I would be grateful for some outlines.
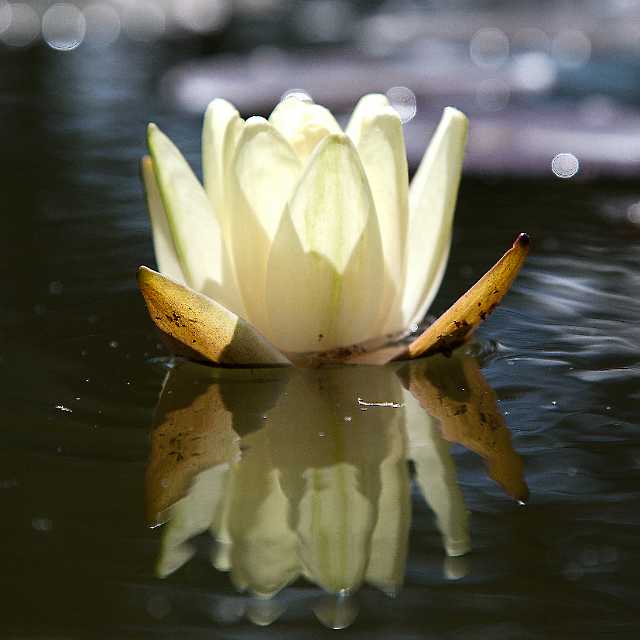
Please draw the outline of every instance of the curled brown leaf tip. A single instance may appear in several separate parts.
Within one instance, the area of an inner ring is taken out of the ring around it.
[[[482,321],[486,319],[500,303],[512,285],[525,259],[530,247],[530,239],[527,233],[520,233],[512,246],[490,270],[402,352],[396,359],[416,358],[437,353],[449,354],[457,347],[466,342]]]
[[[523,461],[514,449],[510,430],[498,406],[497,396],[485,379],[476,361],[458,351],[452,358],[445,358],[441,356],[405,363],[397,373],[403,384],[418,401],[423,409],[439,421],[442,434],[446,440],[457,443],[478,454],[485,460],[489,476],[503,488],[505,492],[519,502],[524,503],[528,500],[529,490],[524,476]]]

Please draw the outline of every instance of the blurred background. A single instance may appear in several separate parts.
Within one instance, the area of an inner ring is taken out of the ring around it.
[[[4,122],[11,121],[20,88],[30,82],[50,111],[72,103],[87,114],[100,112],[143,86],[147,106],[130,114],[129,118],[150,119],[149,99],[155,98],[165,108],[199,116],[211,98],[222,95],[235,103],[244,115],[268,113],[282,94],[298,89],[344,116],[364,92],[386,91],[406,123],[409,153],[414,166],[443,106],[454,104],[472,117],[468,167],[472,171],[560,176],[626,175],[635,172],[640,162],[640,119],[634,106],[640,99],[640,0],[557,0],[553,1],[445,0],[113,0],[66,2],[0,0],[0,36],[2,64]]]

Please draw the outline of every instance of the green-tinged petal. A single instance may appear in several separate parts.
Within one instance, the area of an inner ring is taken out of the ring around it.
[[[186,282],[191,287],[217,300],[235,312],[242,313],[241,307],[219,225],[210,202],[203,188],[179,150],[157,126],[150,124],[148,131],[148,142],[158,186],[167,216],[172,237]]]
[[[317,146],[327,135],[340,133],[341,129],[334,117],[325,107],[290,97],[279,103],[270,116],[269,120],[289,142],[303,163],[310,156]]]
[[[366,573],[366,581],[389,595],[396,595],[404,580],[411,516],[410,479],[406,462],[406,439],[403,425],[400,420],[394,420],[388,425],[385,435],[387,449],[385,458],[380,465],[380,493],[377,520],[372,536],[369,562]]]
[[[173,505],[170,509],[169,521],[164,527],[160,552],[156,567],[157,576],[164,578],[174,572],[189,560],[196,550],[188,541],[210,528],[215,513],[224,497],[224,492],[229,466],[225,464],[208,469],[200,473],[194,478],[188,494]]]
[[[235,490],[235,479],[241,461],[238,461],[232,465],[224,478],[224,489],[221,500],[217,503],[210,527],[210,534],[215,539],[216,543],[210,554],[212,565],[219,571],[231,571],[231,559],[233,551],[233,547],[229,531],[229,522],[231,511],[231,507]]]
[[[248,120],[238,142],[229,183],[231,187],[230,199],[232,203],[233,215],[230,224],[231,251],[248,318],[257,326],[266,327],[265,284],[267,261],[272,242],[279,226],[284,209],[293,192],[301,172],[300,161],[284,137],[265,119],[256,117]]]
[[[374,114],[385,110],[390,106],[390,102],[384,94],[367,94],[359,100],[353,112],[347,127],[346,132],[355,142],[361,125],[362,121]]]
[[[188,355],[194,358],[221,364],[252,365],[286,365],[290,362],[251,325],[217,302],[146,267],[140,267],[138,274],[138,284],[146,303],[150,317],[159,329],[180,347],[180,355]]]
[[[274,240],[267,268],[267,309],[270,327],[267,335],[281,350],[292,352],[320,351],[349,345],[375,337],[380,329],[381,304],[380,287],[386,277],[379,230],[373,201],[365,174],[352,143],[344,134],[329,136],[320,144],[301,179]]]
[[[406,328],[422,319],[438,290],[445,270],[450,248],[453,217],[461,174],[468,124],[466,116],[453,108],[447,107],[410,187],[409,198],[409,211],[408,260],[402,308]]]
[[[228,238],[227,229],[232,213],[228,195],[229,185],[228,178],[235,148],[242,133],[244,123],[238,112],[233,105],[222,99],[215,99],[208,106],[205,115],[202,133],[202,155],[204,184],[206,191],[223,228],[224,236]]]
[[[262,429],[243,438],[244,455],[235,475],[233,497],[230,503],[228,525],[232,551],[231,556],[232,580],[238,589],[263,597],[272,597],[299,576],[299,562],[297,556],[297,538],[289,525],[289,504],[279,485],[278,472],[271,459],[267,429]]]
[[[339,367],[323,369],[295,369],[289,379],[288,392],[269,415],[268,427],[272,449],[272,459],[280,464],[282,490],[289,499],[292,523],[299,536],[299,551],[306,577],[331,592],[355,590],[362,583],[371,560],[370,547],[374,526],[383,518],[393,519],[402,510],[394,505],[386,514],[378,514],[378,508],[385,504],[381,498],[381,466],[398,455],[398,437],[402,412],[392,406],[363,408],[362,402],[387,402],[392,405],[402,398],[402,391],[391,370],[383,367]],[[384,553],[401,556],[402,550],[386,549]],[[387,585],[388,574],[379,573],[374,572]],[[395,523],[387,522],[386,532],[395,528]]]
[[[171,234],[167,217],[154,173],[153,162],[149,156],[145,156],[141,163],[141,172],[144,184],[147,204],[151,222],[154,250],[157,264],[160,271],[177,281],[183,283],[185,282]]]
[[[302,167],[292,148],[281,134],[265,118],[255,117],[249,119],[238,143],[233,165],[233,173],[249,206],[270,240],[272,240],[278,228],[284,207],[293,194],[294,188],[299,178]]]
[[[389,285],[381,294],[384,300],[383,308],[386,316],[385,333],[396,333],[405,329],[401,311],[402,292],[406,266],[406,247],[408,219],[408,171],[402,124],[397,112],[391,107],[384,95],[372,94],[359,101],[347,130],[357,149],[370,185],[378,218]]]
[[[449,450],[449,443],[442,437],[436,421],[423,409],[409,391],[405,391],[405,411],[408,440],[409,457],[414,463],[417,482],[426,501],[435,514],[438,527],[441,533],[445,550],[449,556],[459,556],[469,552],[471,548],[467,511],[462,493],[458,485],[455,466]]]
[[[298,506],[298,533],[300,537],[300,556],[310,579],[330,593],[338,593],[357,589],[363,581],[369,552],[369,543],[375,515],[369,498],[361,493],[358,469],[346,462],[327,468],[309,468],[304,474],[305,492]]]

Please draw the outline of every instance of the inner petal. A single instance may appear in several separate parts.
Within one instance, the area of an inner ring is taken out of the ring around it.
[[[269,119],[276,129],[284,136],[303,162],[309,157],[319,143],[329,134],[341,132],[341,128],[329,110],[317,104],[306,102],[294,97],[288,97],[277,105]]]

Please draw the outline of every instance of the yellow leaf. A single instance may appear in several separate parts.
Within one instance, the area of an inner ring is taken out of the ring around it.
[[[215,301],[157,272],[142,266],[138,272],[138,284],[146,303],[151,318],[162,333],[172,339],[170,343],[176,353],[198,360],[203,360],[218,364],[249,366],[276,366],[289,365],[290,361],[250,324]]]
[[[403,351],[396,359],[415,358],[441,352],[449,355],[453,349],[464,343],[477,328],[499,304],[512,285],[528,253],[530,242],[527,234],[521,233],[512,246],[496,264],[473,286]]]
[[[510,431],[497,405],[496,395],[483,376],[476,360],[457,354],[450,359],[441,355],[406,364],[398,373],[405,386],[420,403],[424,410],[440,421],[440,426],[444,439],[458,443],[480,455],[486,462],[489,474],[513,499],[526,502],[529,494],[523,471],[523,461],[513,448]]]

